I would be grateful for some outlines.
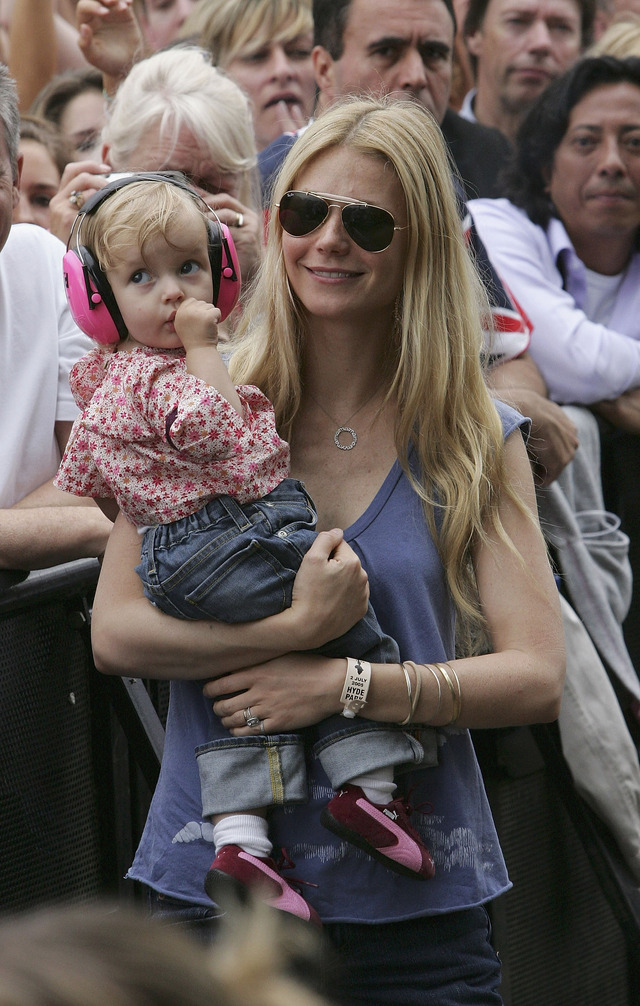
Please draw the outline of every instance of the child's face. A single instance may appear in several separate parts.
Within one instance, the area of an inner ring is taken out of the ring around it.
[[[166,237],[159,234],[146,244],[143,257],[139,247],[134,246],[124,253],[119,263],[106,274],[131,339],[146,346],[163,349],[179,348],[181,344],[174,327],[174,320],[177,309],[184,300],[191,297],[211,304],[213,296],[213,287],[205,221],[203,217],[189,214],[182,219],[179,225],[169,229]]]

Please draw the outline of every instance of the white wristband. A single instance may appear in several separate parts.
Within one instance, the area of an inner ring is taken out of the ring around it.
[[[345,680],[340,700],[344,707],[342,715],[348,718],[354,718],[366,704],[367,697],[371,679],[371,663],[348,657]]]

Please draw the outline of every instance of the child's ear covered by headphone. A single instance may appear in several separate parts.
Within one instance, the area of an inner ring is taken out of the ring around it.
[[[213,302],[221,313],[221,322],[227,318],[237,303],[241,286],[241,275],[236,250],[228,227],[217,218],[210,219],[211,209],[188,184],[186,178],[177,172],[115,173],[107,183],[88,200],[74,221],[63,261],[65,289],[72,316],[78,327],[101,345],[112,345],[125,338],[128,333],[106,275],[93,252],[83,243],[81,237],[83,225],[113,194],[134,183],[147,182],[171,184],[191,195],[205,214],[208,236],[208,247],[213,283]]]

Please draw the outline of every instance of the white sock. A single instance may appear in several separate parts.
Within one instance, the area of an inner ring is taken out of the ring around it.
[[[362,789],[367,799],[376,804],[385,805],[391,802],[396,786],[393,776],[393,766],[385,766],[353,778],[348,782]]]
[[[214,825],[213,832],[213,838],[216,854],[223,846],[233,844],[238,845],[244,851],[259,858],[265,858],[269,856],[272,850],[272,844],[268,837],[268,826],[265,818],[251,814],[234,814],[223,819]]]

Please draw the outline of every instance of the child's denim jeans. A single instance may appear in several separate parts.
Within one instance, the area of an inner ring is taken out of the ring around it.
[[[264,498],[242,505],[229,496],[217,497],[194,514],[173,523],[153,527],[144,534],[140,564],[137,568],[148,598],[167,614],[188,619],[213,619],[226,622],[250,621],[278,613],[291,605],[293,583],[303,557],[315,539],[316,511],[301,481],[286,479]],[[228,736],[211,741],[197,749],[205,816],[307,800],[305,747],[302,735],[294,733],[235,738]],[[315,749],[334,789],[354,777],[384,766],[420,762],[424,750],[417,740],[394,727],[334,716],[315,726]],[[355,656],[374,662],[399,662],[399,650],[394,640],[383,632],[370,604],[367,614],[345,634],[314,651],[327,656]]]

